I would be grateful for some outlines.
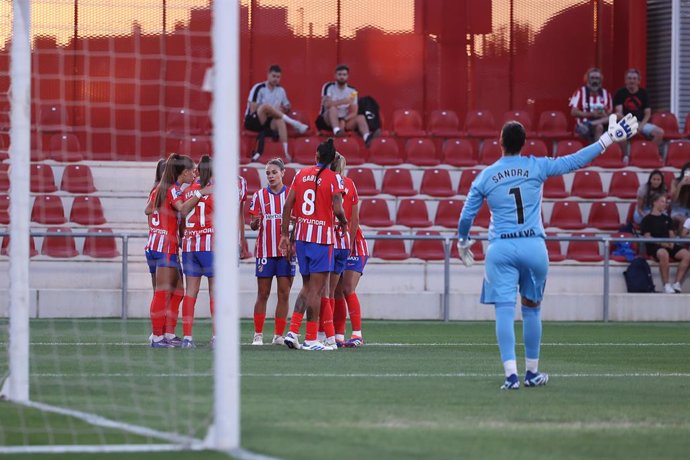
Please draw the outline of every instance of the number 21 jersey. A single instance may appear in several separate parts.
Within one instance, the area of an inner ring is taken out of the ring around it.
[[[343,178],[326,167],[316,181],[316,177],[320,169],[318,165],[301,169],[294,178],[291,188],[295,194],[295,203],[293,212],[296,218],[296,227],[295,240],[323,244],[333,245],[335,238],[333,227],[333,211],[332,198],[336,194],[345,192]]]

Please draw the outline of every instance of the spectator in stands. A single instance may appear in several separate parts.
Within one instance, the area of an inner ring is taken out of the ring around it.
[[[650,123],[651,111],[647,91],[640,86],[641,76],[639,70],[633,68],[626,70],[625,79],[625,86],[619,89],[616,93],[613,100],[614,107],[618,120],[630,112],[639,120],[639,130],[646,138],[650,139],[658,145],[662,144],[664,133],[663,129]]]
[[[613,110],[612,97],[610,93],[602,87],[603,77],[600,68],[592,67],[585,73],[584,78],[585,84],[576,90],[570,99],[571,115],[576,118],[575,132],[588,142],[592,142],[600,137],[608,126],[608,118]]]
[[[334,136],[344,136],[347,130],[358,130],[368,147],[375,136],[370,132],[365,116],[358,113],[358,99],[357,90],[348,84],[349,70],[348,65],[340,64],[335,68],[335,81],[330,81],[324,84],[321,91],[321,110],[316,122],[317,128],[325,131],[332,130]]]
[[[679,228],[690,216],[690,162],[683,165],[678,177],[673,179],[671,186],[671,216],[676,224],[675,228]]]
[[[671,242],[663,242],[661,243],[645,243],[647,256],[652,256],[658,261],[661,278],[664,285],[664,293],[682,293],[682,282],[690,264],[690,252],[681,245]],[[645,237],[666,238],[673,238],[676,234],[672,220],[665,212],[667,208],[667,202],[665,194],[653,193],[653,209],[641,222],[641,232]],[[674,284],[669,284],[669,264],[672,259],[680,261]]]
[[[655,194],[667,195],[667,189],[663,173],[659,170],[653,170],[650,174],[646,183],[642,184],[637,191],[637,205],[633,216],[633,220],[635,224],[639,225],[644,217],[652,210],[652,196]]]
[[[257,161],[263,151],[265,136],[269,135],[274,138],[280,138],[287,161],[291,161],[288,149],[288,139],[286,123],[292,126],[300,133],[306,132],[308,126],[287,116],[291,106],[284,88],[280,86],[281,68],[274,64],[269,67],[266,81],[255,84],[250,91],[245,114],[244,127],[248,130],[259,133],[256,149],[252,156],[252,161]]]

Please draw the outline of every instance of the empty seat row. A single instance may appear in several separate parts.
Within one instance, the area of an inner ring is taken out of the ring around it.
[[[34,200],[31,212],[31,221],[39,224],[48,225],[58,225],[67,223],[64,207],[60,197],[52,195],[37,195]],[[92,196],[76,196],[73,201],[69,217],[69,221],[80,225],[101,225],[107,222],[100,199]],[[0,195],[0,225],[8,225],[10,220],[9,215],[9,207],[10,197],[7,195]]]
[[[51,257],[58,258],[70,258],[78,256],[79,252],[77,251],[75,238],[69,228],[52,227],[47,230],[48,233],[56,234],[43,237],[43,241],[41,249],[41,254]],[[112,258],[120,256],[120,252],[117,248],[116,239],[112,236],[85,236],[81,254],[95,258]],[[8,255],[10,236],[5,236],[2,241],[2,245],[0,248],[0,255]],[[88,233],[100,233],[108,235],[112,234],[112,230],[105,228],[89,228]],[[30,248],[29,250],[31,258],[38,255],[33,237],[29,237]],[[57,234],[65,236],[56,236]]]
[[[91,170],[88,165],[75,164],[71,164],[64,167],[60,186],[60,190],[70,193],[81,194],[88,193],[92,193],[96,191]],[[57,191],[54,172],[50,165],[37,163],[30,164],[30,191],[33,193],[51,193]],[[9,175],[9,165],[2,163],[0,166],[0,192],[6,192],[9,188],[10,184]]]

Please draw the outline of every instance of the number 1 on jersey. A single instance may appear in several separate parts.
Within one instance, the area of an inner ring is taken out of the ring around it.
[[[509,190],[509,194],[513,195],[516,203],[517,221],[518,224],[524,224],[524,216],[523,203],[521,195],[521,191],[519,187],[514,187]]]

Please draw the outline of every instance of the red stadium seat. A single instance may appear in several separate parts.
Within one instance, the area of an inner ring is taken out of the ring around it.
[[[548,253],[549,261],[552,262],[559,262],[565,260],[565,256],[562,252],[561,247],[561,242],[556,240],[546,240],[546,245]],[[547,234],[547,236],[556,236],[553,234]]]
[[[600,254],[600,243],[596,241],[583,241],[573,240],[568,242],[568,248],[566,253],[566,257],[571,260],[582,262],[599,262],[603,260],[603,258]],[[589,237],[594,235],[588,234],[576,234],[571,236]]]
[[[473,225],[478,226],[484,228],[488,228],[490,224],[491,214],[488,206],[486,202],[484,202],[478,212],[474,220]]]
[[[286,167],[284,171],[283,181],[284,185],[288,186],[289,187],[292,183],[297,171],[294,168]]]
[[[625,171],[615,171],[612,175],[608,195],[626,199],[633,199],[637,197],[637,191],[640,185],[637,174],[633,172],[623,170]]]
[[[360,145],[356,139],[352,137],[341,137],[336,139],[335,137],[334,144],[338,152],[345,157],[348,165],[359,165],[366,162],[366,150],[361,148]],[[313,164],[314,160],[312,157],[311,162],[307,164]]]
[[[659,150],[656,144],[645,140],[640,141],[632,141],[630,149],[630,166],[634,166],[646,169],[652,169],[661,168],[663,165]]]
[[[576,140],[561,140],[557,142],[556,151],[556,156],[559,157],[568,155],[576,152],[582,148],[583,146],[581,142]]]
[[[9,250],[10,236],[5,236],[2,241],[2,244],[0,248],[0,255],[9,256]],[[39,253],[36,249],[35,244],[33,237],[29,236],[29,254],[31,258],[35,256]]]
[[[38,132],[32,132],[30,142],[30,161],[35,162],[44,161],[49,159],[49,154],[47,146],[43,138],[44,138],[43,134]]]
[[[371,196],[378,195],[380,192],[377,187],[373,171],[368,168],[357,167],[348,169],[347,175],[354,183],[360,196]]]
[[[74,198],[70,214],[70,221],[82,225],[100,225],[106,223],[103,208],[99,198],[92,196],[78,196]]]
[[[360,208],[359,212],[360,224],[371,227],[388,227],[393,225],[393,221],[391,220],[388,206],[385,200],[379,199],[362,199],[360,202]]]
[[[455,138],[451,139],[447,139],[442,146],[442,163],[452,166],[459,167],[464,167],[475,166],[478,162],[478,157],[471,143],[465,140]]]
[[[63,172],[60,189],[67,192],[78,194],[92,193],[96,191],[93,181],[92,173],[88,165],[78,164],[73,165],[67,165]]]
[[[530,116],[526,111],[516,110],[512,110],[504,112],[502,120],[504,124],[509,121],[517,121],[521,123],[525,129],[527,138],[531,138],[536,136],[538,134],[532,130],[532,121]]]
[[[37,130],[40,132],[64,132],[69,130],[70,124],[68,114],[65,107],[53,104],[47,104],[41,106],[39,110],[38,123]]]
[[[554,203],[552,210],[549,226],[559,228],[571,230],[576,230],[583,229],[585,226],[579,206],[576,202],[568,201],[560,201]]]
[[[84,238],[82,254],[94,258],[112,258],[119,257],[120,253],[117,248],[117,244],[115,238],[112,236],[95,237],[97,236],[88,236]],[[92,233],[111,234],[113,233],[111,229],[103,228],[89,228],[87,232]]]
[[[460,137],[462,134],[460,129],[459,119],[455,111],[449,110],[435,110],[431,112],[429,119],[429,131],[432,136],[449,138]]]
[[[240,164],[248,164],[250,161],[250,152],[249,145],[251,141],[244,137],[240,137],[240,155],[239,160]],[[294,152],[293,153],[294,156]]]
[[[477,240],[469,247],[473,253],[475,261],[482,261],[485,259],[485,255],[482,242],[483,241]],[[459,259],[459,255],[457,247],[457,240],[452,240],[451,245],[451,257],[455,259]]]
[[[9,189],[10,185],[9,172],[9,164],[0,163],[0,192],[6,193]]]
[[[436,197],[447,197],[454,196],[455,192],[452,187],[451,177],[447,169],[426,169],[423,174],[420,189],[420,193]]]
[[[51,193],[57,190],[52,169],[50,166],[43,164],[31,164],[30,169],[31,180],[30,181],[30,191],[33,193]]]
[[[258,169],[251,167],[242,166],[239,173],[247,182],[247,193],[248,199],[257,191],[262,188],[261,181]]]
[[[444,260],[444,245],[442,240],[413,240],[411,251],[411,257],[421,259],[426,261],[439,260]],[[440,233],[436,231],[423,230],[415,232],[417,236],[440,236]]]
[[[453,229],[457,229],[459,219],[463,206],[463,202],[459,200],[447,199],[449,200],[439,200],[434,221],[434,225]]]
[[[686,116],[684,127],[684,131],[683,134],[685,138],[690,138],[690,114],[689,112]]]
[[[564,198],[570,195],[566,190],[563,176],[551,176],[544,182],[543,191],[543,196],[546,198],[555,199]]]
[[[666,140],[674,140],[683,138],[683,134],[679,132],[679,127],[677,118],[672,112],[657,112],[651,115],[650,122],[664,130],[664,134],[663,138]]]
[[[375,240],[372,256],[375,257],[385,260],[405,260],[409,258],[405,248],[405,244],[404,240]],[[376,235],[401,235],[401,232],[397,231],[379,231]]]
[[[426,132],[423,129],[423,125],[421,116],[417,111],[410,109],[400,109],[393,112],[393,130],[396,136],[403,137],[422,137],[426,136]]]
[[[440,162],[439,158],[437,157],[435,145],[430,139],[424,138],[411,138],[405,144],[406,162],[418,166],[437,166]]]
[[[403,162],[398,146],[394,139],[389,137],[378,137],[372,141],[369,150],[369,161],[378,165],[389,166],[398,165]]]
[[[596,157],[590,164],[591,166],[595,166],[603,168],[618,169],[624,168],[625,164],[623,160],[623,151],[621,146],[617,142],[607,148],[605,152]]]
[[[467,113],[465,121],[465,130],[468,137],[485,138],[497,138],[499,131],[496,126],[494,118],[491,112],[484,110],[474,110]]]
[[[49,225],[62,224],[66,223],[64,208],[60,197],[51,195],[37,195],[32,208],[31,221],[36,223]]]
[[[482,144],[480,154],[480,159],[482,164],[487,165],[491,165],[502,157],[502,149],[499,140],[497,139],[490,140],[486,139]]]
[[[395,196],[413,196],[417,194],[416,190],[414,190],[412,176],[409,170],[397,168],[387,169],[384,174],[381,193],[388,194]]]
[[[681,169],[684,164],[690,160],[690,141],[686,140],[675,140],[669,142],[667,145],[667,149],[666,166],[670,166],[676,168]]]
[[[7,225],[10,223],[9,212],[10,199],[9,195],[0,195],[0,225]]]
[[[68,235],[63,237],[57,236],[48,236],[44,237],[41,252],[42,255],[57,258],[69,258],[76,257],[78,254],[74,238],[70,229],[68,228],[52,227],[48,229],[48,233]]]
[[[560,111],[547,111],[540,114],[538,125],[538,136],[544,139],[563,139],[572,138],[573,136],[572,132],[568,130],[568,124],[567,119],[564,113]]]
[[[463,195],[467,195],[469,192],[472,183],[481,171],[480,169],[466,169],[462,171],[459,182],[458,190],[458,194]]]
[[[604,230],[618,230],[621,226],[621,221],[619,212],[615,203],[598,201],[591,204],[588,223],[588,227],[592,227]]]
[[[536,139],[527,139],[523,148],[522,153],[527,156],[532,155],[538,157],[546,157],[551,156],[550,152],[546,145],[542,140]]]
[[[270,140],[266,140],[264,146],[264,151],[258,160],[260,163],[265,164],[272,159],[276,158],[280,158],[285,163],[289,163],[285,156],[284,149],[282,143],[275,141]]]
[[[180,154],[190,156],[197,163],[203,154],[212,156],[213,154],[212,146],[210,138],[196,136],[180,139],[176,151]]]
[[[598,172],[594,171],[585,170],[583,171],[577,171],[574,176],[571,188],[571,195],[577,197],[593,199],[603,198],[607,195],[603,190],[603,186],[601,178]]]
[[[404,199],[400,201],[396,218],[396,224],[416,228],[421,228],[430,227],[432,224],[429,218],[426,203],[424,200],[414,199]]]
[[[291,150],[291,154],[293,158],[293,161],[300,164],[309,165],[315,164],[315,157],[318,145],[321,142],[319,137],[307,137],[295,139]],[[348,165],[359,164],[347,155],[345,155]]]
[[[202,127],[203,123],[199,121],[200,117],[195,114],[192,110],[184,108],[172,109],[167,113],[166,122],[166,130],[168,134],[179,137],[184,137],[190,135],[204,134]]]
[[[293,127],[291,125],[287,125],[288,136],[292,137],[296,137],[311,136],[314,132],[310,124],[311,117],[306,113],[302,111],[296,109],[289,112],[289,117],[307,125],[309,127],[306,132],[300,133]]]
[[[83,152],[79,139],[75,134],[63,133],[55,134],[49,139],[49,149],[48,158],[60,162],[72,162],[81,161],[84,159]]]

